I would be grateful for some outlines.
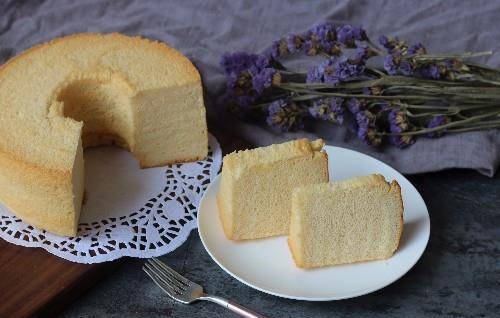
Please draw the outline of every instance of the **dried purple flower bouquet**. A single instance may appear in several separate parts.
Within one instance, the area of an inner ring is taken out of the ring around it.
[[[386,141],[401,148],[413,144],[417,136],[438,137],[445,133],[500,128],[500,70],[465,61],[470,58],[493,53],[489,52],[454,54],[428,54],[425,47],[419,43],[411,46],[395,37],[380,36],[380,47],[374,44],[363,29],[349,25],[337,26],[331,23],[323,23],[302,34],[287,36],[277,41],[262,55],[239,52],[224,55],[220,62],[227,78],[227,86],[221,102],[233,113],[244,119],[266,123],[270,126],[283,131],[294,131],[304,129],[317,119],[335,124],[349,123],[361,140],[370,145],[379,145]],[[306,71],[288,69],[283,63],[287,57],[310,56],[316,62]],[[383,60],[383,70],[373,67],[377,60]]]

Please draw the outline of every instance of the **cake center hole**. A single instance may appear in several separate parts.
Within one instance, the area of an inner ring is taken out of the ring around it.
[[[133,130],[132,113],[130,105],[130,99],[128,95],[128,88],[125,84],[118,80],[112,78],[107,80],[89,79],[83,79],[71,82],[63,89],[62,89],[56,99],[64,104],[63,110],[64,116],[69,117],[84,123],[82,135],[83,146],[86,147],[109,145],[115,144],[129,150],[132,143]]]

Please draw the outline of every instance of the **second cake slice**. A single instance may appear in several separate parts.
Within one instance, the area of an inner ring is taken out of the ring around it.
[[[220,216],[226,236],[230,239],[237,240],[254,239],[288,234],[291,203],[291,196],[293,188],[311,184],[328,182],[328,162],[326,153],[321,151],[324,144],[323,140],[310,141],[306,139],[301,139],[279,144],[250,150],[235,152],[224,157],[220,189],[217,198]]]
[[[403,227],[403,205],[400,187],[396,181],[389,183],[380,175],[370,175],[342,181],[308,186],[295,189],[292,196],[292,211],[288,241],[292,254],[297,266],[304,268],[310,268],[380,259],[385,259],[391,257],[398,247]]]

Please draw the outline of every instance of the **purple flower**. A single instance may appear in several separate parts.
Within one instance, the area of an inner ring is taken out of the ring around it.
[[[390,133],[401,133],[405,132],[409,130],[410,124],[407,117],[405,113],[399,109],[392,109],[388,115],[388,121],[390,125]],[[400,148],[407,147],[415,142],[415,140],[412,136],[408,135],[391,135],[388,142]]]
[[[371,87],[363,87],[362,92],[363,95],[372,95],[372,92]]]
[[[252,82],[253,87],[258,94],[262,94],[265,89],[271,86],[273,81],[273,77],[276,73],[276,70],[272,68],[264,68],[259,72],[253,75]]]
[[[309,55],[315,55],[320,52],[324,52],[328,54],[334,55],[338,55],[342,52],[337,42],[337,37],[336,28],[333,23],[326,22],[315,26],[305,33],[304,38],[304,43],[303,48],[305,52]]]
[[[422,77],[426,78],[435,79],[437,80],[441,78],[441,72],[439,66],[435,64],[430,64],[430,65],[423,67],[420,70]]]
[[[300,130],[304,128],[303,121],[303,112],[293,101],[289,100],[282,99],[278,99],[270,104],[268,108],[268,115],[266,119],[266,123],[270,126],[279,130],[283,132]]]
[[[443,61],[430,64],[425,64],[419,67],[418,71],[421,77],[425,78],[438,80],[444,78],[452,80],[456,80],[456,75],[464,72],[464,71],[468,72],[469,71],[467,67],[461,61],[452,59],[448,59]]]
[[[332,41],[334,42],[327,42],[323,43],[319,46],[319,50],[322,52],[324,52],[329,55],[339,56],[343,53],[342,52],[340,45],[336,42]]]
[[[323,81],[323,74],[320,72],[318,67],[313,67],[309,69],[307,74],[306,81],[308,83],[318,83]]]
[[[360,62],[359,64],[355,64],[351,61],[346,58],[348,57],[343,57],[339,59],[338,59],[335,66],[335,76],[341,81],[346,81],[350,79],[352,77],[358,76],[362,74],[364,70],[364,61]]]
[[[361,46],[363,47],[358,47],[355,52],[355,55],[353,61],[357,64],[362,64],[364,65],[369,58],[377,55],[371,48],[366,46]]]
[[[383,35],[379,37],[379,42],[387,51],[389,54],[395,47],[395,43],[400,41],[396,38],[390,37]]]
[[[408,130],[409,126],[409,122],[407,117],[405,113],[402,111],[398,109],[393,109],[389,112],[388,116],[388,120],[390,125],[390,131],[393,133],[400,133]]]
[[[398,37],[379,36],[379,42],[386,50],[389,54],[393,54],[393,53],[397,52],[401,55],[406,55],[407,51],[407,45],[404,41],[400,41]]]
[[[308,70],[308,73],[306,81],[309,83],[318,82],[329,83],[327,84],[337,85],[341,82],[349,80],[353,77],[358,76],[362,74],[364,70],[364,64],[355,64],[346,57],[337,58],[335,57],[331,57],[318,65]]]
[[[232,54],[225,54],[221,60],[221,65],[224,70],[227,79],[226,88],[224,95],[224,99],[228,107],[237,108],[237,107],[246,108],[255,103],[266,88],[270,87],[277,72],[274,68],[270,67],[269,59],[262,55],[250,54],[239,52]]]
[[[307,35],[311,38],[315,39],[319,42],[328,42],[333,41],[337,39],[337,36],[335,24],[328,22],[327,22],[316,25],[307,32]]]
[[[363,99],[351,98],[347,103],[347,107],[349,111],[353,114],[356,114],[360,112],[365,110],[366,106],[366,101]]]
[[[267,50],[265,55],[271,59],[278,60],[289,54],[302,51],[309,55],[315,55],[321,52],[324,52],[328,54],[338,55],[340,52],[340,48],[336,41],[337,37],[336,29],[333,23],[326,22],[315,26],[303,34],[291,35],[274,42],[272,46]]]
[[[347,25],[336,28],[335,24],[328,22],[316,25],[303,34],[297,34],[288,36],[274,42],[264,55],[270,59],[275,60],[279,60],[289,54],[302,51],[309,55],[315,55],[321,52],[331,55],[341,55],[341,45],[352,48],[356,47],[356,41],[363,41],[367,39],[366,33],[363,29]]]
[[[400,73],[406,76],[411,76],[414,72],[415,66],[412,61],[407,59],[403,59],[399,51],[394,51],[390,54],[384,57],[384,68],[389,75],[396,75]]]
[[[397,63],[397,59],[393,55],[389,54],[384,59],[384,68],[390,76],[391,75],[396,75],[398,69],[399,63]]]
[[[372,145],[379,145],[381,142],[381,138],[376,128],[375,122],[376,116],[370,112],[365,110],[366,111],[361,111],[357,113],[355,117],[358,131],[357,130],[357,134],[358,138],[362,140],[365,144]]]
[[[250,69],[252,69],[252,67],[254,67],[258,70],[262,70],[262,69],[270,67],[270,60],[266,57],[262,55],[257,55],[257,57],[255,60],[255,65],[251,65]]]
[[[273,60],[279,60],[280,56],[279,45],[280,47],[280,41],[274,41],[271,46],[266,50],[264,54],[268,59]]]
[[[304,43],[303,48],[306,54],[309,55],[313,56],[317,54],[319,50],[319,44],[316,42],[312,40],[306,40]]]
[[[319,24],[310,29],[306,34],[306,35],[310,40],[318,43],[320,47],[331,46],[333,42],[337,40],[337,35],[335,26],[333,23],[325,22],[326,23]]]
[[[340,80],[336,74],[336,67],[337,59],[333,57],[321,63],[318,67],[318,71],[321,75],[322,73],[322,78],[321,82],[322,82],[333,85],[338,85],[340,82]]]
[[[227,89],[246,88],[251,87],[252,83],[252,78],[261,72],[266,69],[270,69],[269,60],[265,56],[254,54],[249,54],[242,52],[238,52],[231,54],[227,53],[222,56],[220,64],[226,75],[228,82]]]
[[[333,84],[335,85],[339,83],[337,79],[333,77],[334,71],[334,67],[336,59],[337,58],[333,57],[322,62],[318,65],[309,69],[306,80],[307,83],[323,82]]]
[[[407,76],[411,76],[413,73],[413,67],[411,63],[407,60],[402,60],[399,66],[399,70],[403,75]]]
[[[380,45],[384,46],[383,47],[387,49],[387,48],[391,48],[391,42],[387,36],[383,35],[379,37],[379,41]]]
[[[422,43],[417,43],[409,47],[408,52],[411,55],[418,55],[427,54],[426,49],[423,45]]]
[[[389,136],[389,143],[399,148],[404,148],[415,143],[415,138],[414,140],[413,136],[407,135],[393,135]]]
[[[450,122],[450,118],[447,116],[442,115],[438,115],[431,118],[427,123],[427,128],[434,128],[442,126],[447,124]],[[446,132],[446,128],[443,128],[443,129],[431,132],[426,134],[427,137],[432,138],[439,137]]]
[[[327,98],[315,101],[312,106],[308,108],[309,113],[313,118],[320,119],[326,121],[342,124],[344,119],[344,113],[343,104],[344,100],[341,98]]]
[[[271,46],[265,51],[264,56],[265,56],[270,60],[275,60],[277,61],[286,56],[290,53],[288,43],[288,39],[286,38],[282,38],[278,40],[273,42]]]
[[[340,27],[337,29],[338,41],[347,47],[356,47],[355,41],[362,41],[367,39],[366,33],[362,28],[354,27],[351,25],[344,25]]]
[[[243,52],[236,52],[232,54],[228,53],[224,54],[221,59],[220,64],[224,71],[227,76],[233,73],[237,74],[247,70],[267,68],[269,64],[269,60],[265,56],[254,54],[250,54]]]
[[[289,53],[295,53],[300,51],[301,50],[304,43],[304,41],[301,36],[297,35],[291,35],[286,38],[287,42],[287,46]]]

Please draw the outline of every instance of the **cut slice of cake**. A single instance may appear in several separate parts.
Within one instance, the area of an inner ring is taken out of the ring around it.
[[[220,189],[217,198],[220,216],[226,236],[230,239],[237,240],[254,239],[288,234],[292,191],[294,187],[328,182],[328,165],[326,152],[321,151],[324,143],[321,139],[312,142],[307,139],[301,139],[256,149],[234,152],[224,157]]]
[[[294,189],[292,196],[292,209],[288,241],[291,252],[298,267],[310,268],[387,258],[391,257],[398,247],[403,228],[403,205],[400,186],[394,179],[390,184],[380,175],[369,175],[339,182],[311,185]]]

